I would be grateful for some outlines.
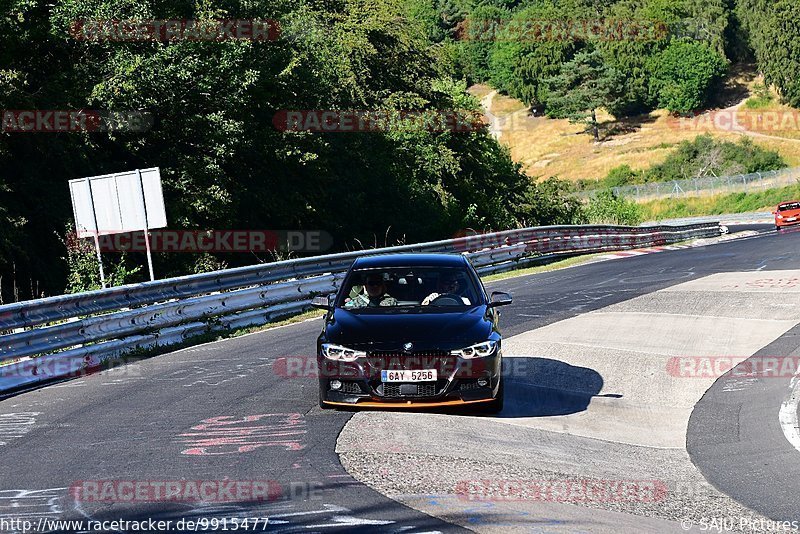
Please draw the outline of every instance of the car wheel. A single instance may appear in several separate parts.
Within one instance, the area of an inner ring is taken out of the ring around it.
[[[781,231],[781,227],[780,226],[776,226],[776,228],[775,226],[776,232],[780,232]]]
[[[502,411],[504,404],[504,380],[501,379],[497,395],[491,402],[487,403],[483,406],[482,413],[491,414],[496,414]]]

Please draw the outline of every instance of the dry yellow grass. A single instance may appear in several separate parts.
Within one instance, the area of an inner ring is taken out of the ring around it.
[[[747,134],[727,127],[734,113],[746,112],[745,130],[748,124],[758,124],[758,115],[791,109],[776,105],[757,110],[735,109],[715,110],[689,120],[680,120],[670,116],[666,110],[657,110],[649,114],[616,121],[608,114],[600,113],[598,117],[603,124],[604,136],[600,143],[594,143],[591,135],[584,132],[584,127],[567,121],[530,116],[527,107],[516,99],[497,94],[492,98],[491,111],[499,120],[501,142],[509,146],[513,158],[521,163],[529,176],[543,178],[554,176],[569,180],[602,178],[614,167],[625,164],[634,169],[644,169],[663,161],[680,141],[693,139],[698,135],[709,133],[727,140],[736,141]],[[768,130],[763,128],[751,136],[755,144],[778,151],[790,166],[800,166],[800,115],[796,109],[791,111],[798,121],[796,130],[779,131],[774,127]],[[469,91],[482,99],[492,91],[486,85],[475,85]],[[749,76],[746,85],[751,86],[755,81]]]

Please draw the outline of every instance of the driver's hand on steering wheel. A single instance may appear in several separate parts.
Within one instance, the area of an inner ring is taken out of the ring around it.
[[[433,300],[440,296],[440,293],[435,292],[425,297],[426,298],[422,301],[421,305],[426,306],[424,305],[429,305]]]

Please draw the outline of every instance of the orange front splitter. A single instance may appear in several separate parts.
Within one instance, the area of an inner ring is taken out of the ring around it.
[[[484,399],[468,401],[460,400],[453,400],[434,402],[420,402],[408,401],[404,403],[394,402],[379,402],[369,401],[365,402],[351,403],[324,401],[326,404],[339,406],[356,407],[387,408],[420,408],[437,407],[456,406],[479,403],[490,402],[495,399]]]

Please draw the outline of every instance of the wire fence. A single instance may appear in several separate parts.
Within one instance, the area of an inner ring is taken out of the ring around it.
[[[794,185],[800,183],[800,167],[771,171],[759,172],[750,174],[718,177],[708,177],[630,185],[610,188],[618,196],[628,198],[637,202],[666,198],[705,196],[736,192],[753,192]],[[581,191],[575,195],[580,198],[589,199],[600,190]]]

